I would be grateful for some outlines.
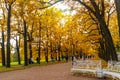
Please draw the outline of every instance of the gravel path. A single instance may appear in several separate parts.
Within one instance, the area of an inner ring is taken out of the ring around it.
[[[0,73],[0,80],[98,80],[98,79],[87,77],[77,76],[73,76],[70,71],[71,66],[72,67],[70,62],[66,63],[64,63],[52,65],[44,66],[38,66],[34,67],[21,70],[19,70],[7,72]]]

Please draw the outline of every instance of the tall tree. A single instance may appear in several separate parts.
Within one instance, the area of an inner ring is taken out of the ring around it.
[[[2,66],[3,66],[7,65],[4,63],[6,63],[5,58],[5,45],[4,44],[5,40],[4,36],[5,30],[4,32],[5,20],[5,8],[3,6],[4,1],[0,1],[1,5],[0,3],[0,7],[2,10],[2,19],[4,20],[0,20],[0,22],[1,26],[0,24],[1,29],[2,33],[1,31],[2,35],[2,41],[1,45],[2,49],[1,47],[2,51],[1,49],[2,53]]]
[[[108,25],[106,24],[105,15],[105,2],[104,4],[105,1],[104,0],[100,0],[99,4],[97,4],[97,1],[91,0],[90,0],[86,3],[87,2],[80,0],[76,0],[81,4],[89,11],[95,16],[100,26],[100,28],[103,34],[102,34],[105,40],[105,44],[108,51],[107,54],[108,52],[111,59],[109,60],[118,60],[114,45],[111,34],[108,28]],[[87,4],[88,3],[90,4]]]
[[[120,0],[114,0],[115,2],[117,14],[118,23],[119,29],[119,37],[120,35]]]
[[[2,45],[1,43],[2,49],[2,66],[5,66],[5,53],[4,40],[4,30],[2,28]]]
[[[7,50],[7,63],[6,67],[10,67],[10,37],[11,32],[10,28],[11,30],[10,25],[11,21],[10,18],[11,20],[11,15],[12,5],[15,1],[16,0],[7,1],[9,0],[4,0],[5,2],[6,8],[8,12],[7,13],[7,17],[8,15],[7,20],[7,46],[6,44]]]

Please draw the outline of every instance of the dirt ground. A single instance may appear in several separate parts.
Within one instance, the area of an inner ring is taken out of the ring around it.
[[[70,73],[71,66],[72,68],[71,62],[67,62],[69,63],[64,63],[51,65],[45,66],[39,66],[28,68],[26,69],[13,71],[0,73],[0,80],[98,80],[98,79],[90,77],[77,76],[73,76],[71,72]]]

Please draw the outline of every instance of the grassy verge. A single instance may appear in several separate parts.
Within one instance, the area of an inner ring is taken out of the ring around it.
[[[18,62],[11,63],[11,67],[10,68],[2,67],[1,65],[0,70],[0,72],[4,72],[11,71],[24,69],[29,68],[35,66],[45,66],[55,64],[64,63],[66,61],[59,61],[61,62],[56,61],[52,62],[47,62],[49,63],[42,61],[44,62],[42,62],[39,64],[34,63],[36,64],[30,64],[27,66],[25,66],[23,65],[24,61],[21,65],[15,64]]]

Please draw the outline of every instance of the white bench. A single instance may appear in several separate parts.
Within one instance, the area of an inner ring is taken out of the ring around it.
[[[75,72],[79,71],[83,73],[89,73],[90,72],[94,74],[95,76],[102,77],[103,75],[101,68],[101,60],[77,60],[73,62],[73,69],[72,67],[71,72]]]
[[[116,72],[120,72],[120,62],[116,61],[108,61],[107,71],[108,70],[109,71]]]
[[[99,77],[108,76],[112,77],[114,79],[118,78],[116,79],[120,80],[120,62],[112,61],[113,62],[109,61],[108,60],[108,65],[106,69],[104,70],[102,70],[102,65],[101,67],[102,63],[101,65],[101,60],[84,60],[86,61],[82,60],[77,60],[73,62],[73,66],[71,70],[71,72],[78,72],[79,71],[83,73],[87,73],[92,72],[95,76]]]
[[[73,62],[73,68],[76,69],[101,69],[101,60],[77,60]]]
[[[104,76],[111,76],[114,80],[116,78],[120,80],[120,73],[113,72],[107,71],[103,71]]]

